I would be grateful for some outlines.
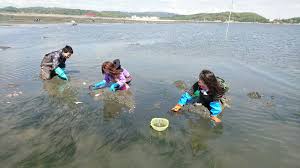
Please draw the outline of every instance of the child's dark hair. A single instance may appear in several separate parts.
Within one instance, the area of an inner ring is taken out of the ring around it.
[[[120,59],[119,61],[119,59],[115,59],[114,61],[113,59],[113,64],[115,65],[116,69],[121,69]]]
[[[203,81],[207,86],[210,92],[210,94],[218,97],[223,95],[225,94],[225,90],[220,86],[220,84],[217,79],[213,72],[212,72],[208,70],[202,70],[200,74],[199,75],[199,79],[203,80]]]
[[[71,46],[66,45],[62,50],[64,53],[69,53],[73,54],[73,50]]]

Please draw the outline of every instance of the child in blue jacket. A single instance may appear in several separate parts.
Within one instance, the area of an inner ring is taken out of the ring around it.
[[[194,84],[190,90],[184,93],[181,97],[178,102],[172,109],[172,111],[177,112],[185,105],[195,97],[199,99],[196,101],[203,104],[201,105],[203,105],[209,109],[210,113],[210,118],[216,122],[221,122],[221,121],[218,117],[218,116],[222,111],[222,102],[221,100],[224,95],[226,91],[222,86],[222,85],[218,79],[214,74],[214,73],[208,70],[202,70],[202,71],[199,76],[199,80]]]

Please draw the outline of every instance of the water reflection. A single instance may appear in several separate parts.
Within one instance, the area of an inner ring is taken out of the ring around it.
[[[220,124],[216,127],[212,129],[208,126],[207,121],[202,119],[196,120],[189,119],[188,122],[190,138],[190,143],[193,155],[196,156],[200,153],[209,150],[208,143],[210,141],[213,139],[215,139],[223,133],[223,128],[221,124]]]
[[[224,24],[173,24],[169,25],[121,24],[110,24],[106,25],[81,25],[77,28],[61,25],[49,25],[46,30],[33,26],[12,26],[8,28],[2,27],[1,32],[3,44],[14,44],[12,48],[0,52],[1,61],[0,70],[0,94],[2,95],[0,111],[0,157],[1,167],[100,167],[191,167],[265,167],[271,167],[280,160],[282,167],[297,167],[299,158],[298,142],[299,138],[299,95],[297,91],[299,80],[299,62],[298,49],[300,30],[293,26],[234,24],[231,39],[224,41]],[[207,119],[203,119],[210,112],[198,111],[191,105],[181,115],[166,113],[178,99],[177,89],[172,86],[173,82],[181,92],[197,78],[197,70],[204,68],[211,68],[229,81],[232,89],[231,95],[234,101],[231,109],[226,109],[223,118],[224,126],[211,128]],[[97,97],[88,95],[84,84],[99,79],[98,63],[104,60],[111,60],[113,56],[120,58],[135,75],[133,90],[134,95],[113,97],[127,92],[105,93]],[[66,43],[74,44],[78,55],[70,62],[68,69],[75,68],[79,71],[69,71],[71,80],[67,82],[54,79],[45,83],[38,80],[32,80],[32,75],[37,73],[41,54]],[[149,126],[149,121],[156,115],[168,118],[171,124],[167,131],[160,133],[153,131]],[[248,100],[247,93],[252,90],[262,92],[265,96],[273,95],[275,99]],[[4,83],[17,83],[20,87],[13,84],[8,87]],[[120,35],[127,37],[120,41]],[[184,36],[171,36],[178,33]],[[83,104],[74,104],[80,100]],[[44,36],[50,37],[46,39],[40,39]],[[22,96],[14,96],[21,92]],[[179,78],[183,81],[174,81]]]
[[[102,99],[103,106],[103,110],[104,116],[112,116],[112,118],[116,118],[114,117],[117,116],[123,111],[129,110],[127,111],[130,113],[134,112],[135,106],[135,101],[133,93],[129,90],[123,91],[111,92],[106,89],[100,89],[102,90],[97,90],[93,92],[90,93],[90,95],[97,101],[101,101]]]
[[[184,115],[180,116],[176,115],[176,119],[181,118],[182,123],[178,123],[177,121],[171,120],[171,124],[167,131],[162,132],[158,132],[151,129],[150,134],[150,147],[145,149],[145,152],[150,152],[152,157],[154,155],[160,158],[160,160],[167,160],[172,157],[173,162],[169,163],[167,167],[213,167],[217,164],[218,160],[214,153],[215,149],[211,142],[218,139],[223,133],[223,127],[210,128],[208,124],[208,120],[204,119],[197,114],[192,114],[188,116]],[[197,159],[201,159],[201,162],[193,162]]]
[[[103,100],[103,118],[106,120],[108,120],[116,118],[120,116],[121,112],[125,110],[123,105],[122,105],[118,103],[107,100]]]
[[[67,102],[71,102],[75,100],[78,95],[78,93],[75,88],[72,87],[70,83],[70,82],[62,80],[56,77],[55,76],[52,80],[46,81],[43,82],[43,89],[48,93],[49,97],[49,98],[56,99],[60,99],[67,103]]]
[[[26,145],[27,150],[26,154],[20,155],[22,159],[17,162],[15,166],[20,167],[39,167],[42,162],[44,167],[55,167],[59,165],[62,165],[72,160],[77,150],[76,141],[76,134],[74,134],[77,124],[77,119],[80,114],[80,109],[73,103],[77,100],[78,93],[75,89],[71,87],[69,83],[59,79],[54,78],[53,80],[43,82],[43,88],[49,96],[38,96],[35,100],[31,100],[31,103],[39,103],[43,99],[45,104],[35,107],[30,107],[36,109],[28,116],[37,116],[37,120],[27,120],[28,114],[26,116],[20,116],[17,129],[25,131],[34,129],[37,133],[28,140],[29,144]]]

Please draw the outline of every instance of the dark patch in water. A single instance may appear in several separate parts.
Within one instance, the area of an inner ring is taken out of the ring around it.
[[[174,82],[175,86],[180,90],[186,90],[188,88],[186,83],[185,82],[181,80],[178,80]]]
[[[94,99],[98,99],[102,100],[106,102],[113,102],[123,106],[129,109],[129,112],[133,112],[133,111],[135,108],[135,101],[133,97],[134,97],[131,91],[130,90],[122,91],[118,91],[114,93],[110,92],[112,91],[107,91],[106,87],[89,93],[90,95],[94,97]]]
[[[250,91],[247,95],[249,98],[254,99],[260,99],[262,97],[260,93],[255,91],[251,92]]]
[[[2,46],[0,46],[0,51],[3,50],[1,51],[6,50],[12,47]]]
[[[300,111],[297,112],[293,114],[293,115],[298,118],[300,118]]]
[[[209,118],[210,114],[209,110],[204,106],[201,104],[191,104],[184,106],[182,109],[182,110],[194,113],[201,114],[199,115],[203,118]]]
[[[69,74],[73,74],[80,73],[80,71],[78,70],[66,70],[66,73]]]
[[[272,107],[276,105],[271,101],[267,101],[264,103],[266,107]]]
[[[15,89],[19,87],[21,85],[13,83],[8,83],[10,84],[5,84],[1,85],[1,88],[10,89]]]
[[[2,27],[10,27],[14,25],[2,24],[4,25],[0,25]]]
[[[129,45],[136,46],[140,46],[142,44],[138,43],[129,43]]]
[[[66,128],[61,131],[67,135],[63,136],[57,136],[47,137],[52,140],[50,141],[42,147],[36,149],[25,158],[19,162],[14,166],[21,167],[38,167],[42,161],[44,167],[59,167],[59,165],[63,165],[67,162],[72,161],[77,149],[75,140],[73,138],[70,134],[70,129]],[[39,140],[33,140],[33,142],[37,141]]]

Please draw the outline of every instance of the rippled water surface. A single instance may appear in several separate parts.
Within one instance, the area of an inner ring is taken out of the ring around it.
[[[245,167],[299,167],[300,151],[300,85],[300,26],[281,25],[230,24],[228,39],[225,38],[226,24],[110,24],[69,26],[71,25],[26,25],[0,26],[0,110],[0,162],[2,167],[131,167],[170,167],[174,168],[187,167],[220,167],[224,168]],[[204,68],[211,69],[215,74],[224,78],[230,85],[228,96],[231,100],[231,107],[224,110],[221,124],[213,128],[208,119],[197,113],[185,111],[175,114],[168,110],[176,103],[182,92],[173,83],[181,79],[190,85],[196,80],[199,73]],[[120,58],[123,67],[127,68],[133,76],[134,80],[129,91],[112,94],[104,90],[100,92],[100,96],[90,93],[87,88],[89,84],[101,80],[100,66],[103,61],[116,59]],[[63,47],[67,44],[72,45],[75,54],[67,62],[67,70],[71,80],[67,82],[54,78],[53,80],[44,82],[39,79],[39,64],[44,54]],[[155,132],[148,126],[152,117],[164,117],[169,119],[170,127],[164,132]],[[246,94],[252,91],[256,91],[263,95],[261,99],[250,99]]]

